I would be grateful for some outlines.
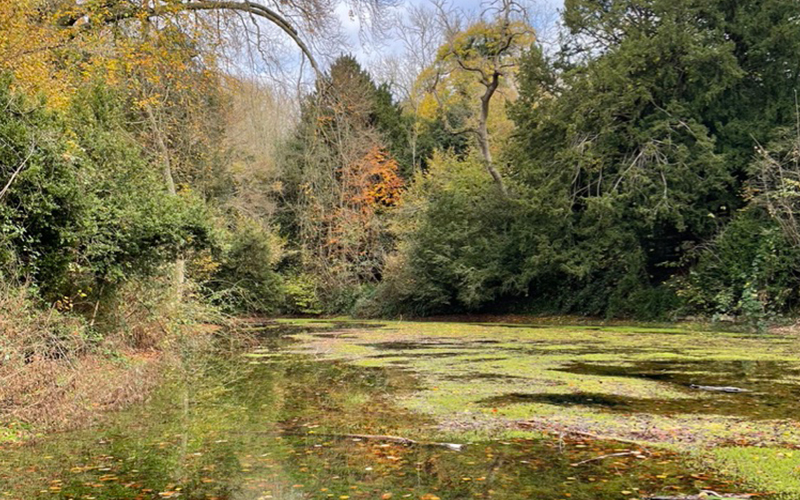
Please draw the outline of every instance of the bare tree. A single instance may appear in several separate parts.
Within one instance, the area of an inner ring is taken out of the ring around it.
[[[765,208],[772,217],[778,222],[787,238],[795,245],[800,245],[800,125],[799,123],[797,136],[788,141],[783,147],[778,146],[772,151],[766,149],[761,146],[757,147],[756,175],[754,183],[755,191],[755,201]]]
[[[418,83],[418,76],[435,62],[437,50],[445,41],[444,33],[436,11],[432,6],[428,6],[424,5],[410,5],[401,12],[395,14],[393,35],[399,43],[399,53],[392,54],[377,63],[376,74],[383,80],[391,83],[394,90],[402,101],[415,111],[424,94]]]
[[[173,26],[197,35],[201,47],[217,49],[234,41],[246,41],[249,49],[260,56],[261,64],[256,64],[256,70],[268,73],[287,65],[296,65],[298,58],[286,57],[281,49],[287,40],[295,44],[318,76],[322,71],[316,55],[321,54],[326,58],[337,54],[341,50],[344,40],[337,11],[342,6],[365,27],[378,32],[384,28],[384,11],[394,0],[146,0],[107,0],[103,2],[85,2],[78,0],[65,0],[58,3],[60,9],[59,26],[74,30],[77,37],[83,32],[111,25],[122,25],[126,23],[148,23],[155,27]],[[212,36],[212,41],[202,40]]]
[[[254,220],[268,221],[274,214],[276,196],[280,190],[280,170],[278,158],[278,146],[288,138],[298,119],[298,108],[292,96],[285,95],[257,80],[243,78],[231,84],[231,108],[226,119],[226,145],[235,154],[229,168],[235,183],[235,193],[230,203],[238,212]]]
[[[418,144],[421,131],[420,107],[428,90],[420,82],[420,75],[435,63],[437,50],[445,41],[444,33],[436,11],[431,5],[408,5],[403,11],[395,13],[392,39],[396,43],[392,46],[384,46],[384,52],[380,59],[374,62],[374,73],[379,80],[389,84],[394,95],[409,114],[411,122],[407,132],[407,137],[411,152],[412,171],[416,170],[423,159],[419,157]],[[394,48],[394,52],[386,53]]]

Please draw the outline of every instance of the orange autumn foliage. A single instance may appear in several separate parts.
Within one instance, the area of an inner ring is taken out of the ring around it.
[[[404,182],[398,173],[399,165],[385,150],[378,146],[373,146],[360,160],[339,169],[339,176],[341,195],[340,205],[325,218],[325,224],[329,229],[324,245],[327,256],[335,262],[346,263],[357,266],[359,278],[371,281],[378,275],[379,263],[384,259],[382,242],[387,237],[384,219],[380,216],[380,212],[398,204],[404,189]]]
[[[399,167],[397,161],[388,155],[386,151],[375,145],[360,161],[343,169],[344,184],[349,196],[349,202],[364,211],[372,211],[381,207],[387,207],[396,205],[400,198],[404,185],[404,180],[398,175]]]

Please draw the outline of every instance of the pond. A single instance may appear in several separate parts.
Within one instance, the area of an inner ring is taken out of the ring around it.
[[[659,494],[676,496],[694,494],[703,489],[725,492],[741,491],[741,485],[680,453],[618,442],[544,436],[529,439],[508,434],[501,438],[489,439],[443,430],[431,415],[413,411],[397,401],[423,389],[418,373],[389,365],[369,367],[311,354],[303,354],[280,332],[262,332],[262,343],[244,355],[188,355],[147,403],[110,415],[102,426],[43,437],[25,445],[0,449],[0,498],[7,499],[227,499],[473,499],[634,499]],[[442,440],[467,445],[460,451],[434,444]],[[414,444],[403,444],[381,436],[404,436],[418,441]],[[318,328],[295,327],[290,334],[326,331]],[[573,371],[589,370],[584,366],[570,366]],[[340,324],[334,329],[347,332]]]

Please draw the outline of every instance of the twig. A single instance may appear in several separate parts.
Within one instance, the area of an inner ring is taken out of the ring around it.
[[[599,435],[587,432],[574,430],[548,427],[544,425],[539,425],[535,422],[520,422],[516,425],[526,428],[531,428],[543,431],[559,431],[559,439],[563,440],[564,436],[577,436],[590,439],[597,441],[611,441],[638,446],[644,448],[642,441],[639,441],[611,436]]]
[[[743,393],[752,392],[749,390],[736,387],[722,386],[711,386],[697,385],[693,384],[689,386],[694,389],[714,392],[735,393]]]
[[[388,435],[349,434],[317,433],[305,433],[295,432],[293,433],[284,433],[291,435],[310,437],[324,437],[342,439],[353,439],[383,441],[392,442],[405,445],[441,447],[456,451],[461,451],[466,445],[462,444],[433,442],[426,442],[418,441],[403,437]]]
[[[752,495],[731,496],[727,495],[722,495],[710,490],[702,490],[699,494],[695,495],[671,496],[655,496],[645,497],[646,500],[706,500],[712,498],[722,500],[745,500],[750,499]]]
[[[570,464],[573,468],[588,463],[614,457],[635,456],[642,456],[642,453],[638,451],[626,451],[616,453],[608,454],[584,460],[576,463]]]
[[[36,149],[34,144],[32,144],[29,152],[26,158],[20,164],[13,173],[3,189],[0,192],[0,201],[4,197],[16,178],[28,162],[33,155]]]
[[[587,432],[579,431],[572,431],[568,430],[566,433],[588,438],[599,441],[611,441],[629,444],[632,444],[641,446],[641,443],[639,441],[626,439],[622,438],[595,434]]]

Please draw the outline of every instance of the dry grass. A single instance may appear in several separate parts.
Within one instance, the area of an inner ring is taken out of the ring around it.
[[[121,361],[98,355],[84,355],[69,361],[39,358],[18,369],[0,371],[0,420],[7,422],[22,422],[39,431],[63,430],[90,425],[102,417],[103,412],[115,410],[144,399],[158,380],[162,357],[156,353],[131,353],[124,353]]]
[[[0,429],[11,425],[39,432],[68,429],[92,424],[102,417],[103,412],[118,409],[143,399],[157,382],[166,357],[160,347],[169,332],[154,316],[157,311],[126,311],[130,328],[120,329],[118,333],[101,337],[91,327],[91,321],[76,314],[62,313],[54,308],[43,308],[33,301],[31,292],[26,287],[0,283]]]
[[[160,381],[163,369],[191,363],[194,354],[214,349],[237,351],[255,344],[255,337],[244,329],[238,334],[235,320],[223,317],[192,297],[190,286],[184,299],[178,302],[168,282],[156,279],[145,282],[132,281],[97,306],[88,299],[65,312],[36,302],[33,290],[23,285],[4,282],[0,276],[0,441],[29,435],[92,425],[102,418],[104,413],[122,408],[145,398]],[[222,323],[231,326],[225,332],[225,342],[218,341]]]
[[[77,353],[85,352],[87,347],[85,322],[79,318],[61,314],[54,308],[43,310],[36,308],[26,287],[16,287],[0,282],[0,348],[2,367],[6,368],[30,362],[39,356],[53,359],[66,358]]]

